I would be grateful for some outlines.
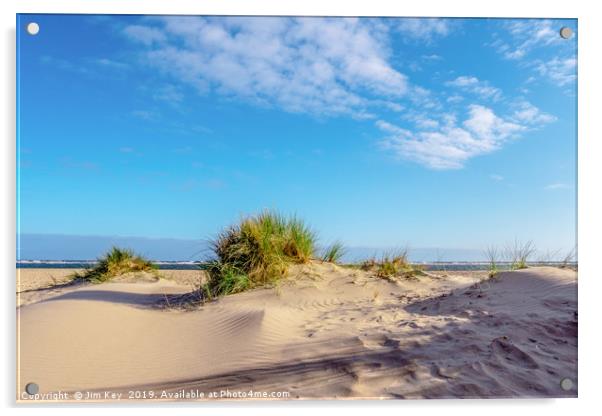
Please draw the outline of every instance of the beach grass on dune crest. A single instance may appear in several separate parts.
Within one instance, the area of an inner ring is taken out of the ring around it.
[[[515,239],[513,243],[508,243],[505,248],[505,255],[507,259],[510,263],[510,270],[518,270],[527,268],[529,259],[531,258],[536,251],[535,246],[532,241],[528,241],[523,243]]]
[[[237,224],[231,226],[219,234],[211,243],[215,258],[204,265],[210,278],[203,288],[204,296],[210,298],[217,296],[240,292],[251,288],[276,282],[285,275],[291,263],[306,263],[313,257],[316,249],[317,236],[302,220],[294,216],[285,216],[275,212],[265,211],[257,215],[244,218]]]
[[[485,251],[485,255],[488,260],[489,266],[489,270],[488,277],[492,278],[498,275],[499,271],[499,252],[497,246],[488,246]]]
[[[421,268],[411,263],[408,258],[408,250],[404,249],[396,252],[385,254],[378,260],[372,258],[362,263],[361,268],[368,271],[373,271],[376,277],[391,280],[398,277],[411,278],[424,274]]]
[[[345,253],[345,247],[341,242],[337,241],[326,247],[322,256],[322,261],[332,263],[339,263]]]
[[[74,276],[75,279],[82,279],[94,283],[99,283],[107,281],[117,276],[133,272],[156,272],[157,266],[141,256],[136,254],[131,250],[112,247],[104,256],[98,259],[98,263],[93,267],[81,273],[76,273]]]

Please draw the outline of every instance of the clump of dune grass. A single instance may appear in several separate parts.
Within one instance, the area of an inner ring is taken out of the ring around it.
[[[576,255],[576,249],[575,247],[570,250],[570,251],[566,253],[561,262],[560,267],[561,268],[568,268],[575,263]]]
[[[372,270],[376,267],[378,263],[374,257],[370,257],[372,258],[367,259],[360,263],[359,267],[361,270],[368,271]]]
[[[229,264],[222,264],[217,261],[208,263],[207,271],[211,279],[201,287],[202,291],[206,293],[210,299],[215,296],[238,293],[248,289],[251,287],[251,281],[245,272]]]
[[[532,241],[528,241],[524,243],[516,240],[514,242],[507,245],[505,250],[506,252],[506,256],[510,263],[510,269],[515,270],[524,269],[528,267],[528,260],[536,251],[535,247]]]
[[[139,255],[135,254],[132,250],[112,247],[103,257],[99,258],[97,264],[93,267],[82,272],[74,275],[74,279],[79,279],[94,283],[100,283],[105,282],[117,276],[133,272],[149,272],[156,273],[157,267],[148,260]]]
[[[361,264],[361,269],[368,271],[373,271],[375,276],[381,278],[388,280],[393,280],[396,278],[412,278],[424,274],[421,268],[410,263],[408,259],[408,250],[401,250],[396,252],[385,254],[378,260],[374,258],[368,259]]]
[[[390,278],[397,275],[401,273],[406,273],[412,271],[412,267],[407,259],[407,255],[404,251],[396,254],[391,255],[385,254],[377,265],[376,276],[383,278]]]
[[[317,239],[316,234],[300,219],[294,216],[287,217],[271,211],[265,211],[259,214],[242,219],[239,223],[229,227],[218,235],[211,243],[215,258],[204,265],[210,277],[203,289],[207,298],[241,292],[251,288],[276,282],[285,275],[291,263],[306,263],[314,256]]]
[[[496,276],[499,272],[499,266],[498,268],[499,258],[499,249],[495,246],[488,246],[485,251],[485,254],[488,260],[489,264],[489,277],[492,278]]]
[[[341,242],[337,241],[326,247],[326,248],[322,256],[322,259],[324,262],[337,263],[339,262],[345,253],[345,248]]]

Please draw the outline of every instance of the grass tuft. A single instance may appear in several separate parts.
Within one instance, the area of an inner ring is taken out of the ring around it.
[[[423,271],[418,267],[410,263],[408,259],[408,250],[406,249],[394,253],[384,254],[379,261],[373,258],[365,261],[360,266],[362,270],[370,271],[374,271],[376,277],[377,277],[389,280],[393,280],[398,277],[409,278],[413,278],[419,275],[424,275]]]
[[[207,298],[236,293],[258,286],[274,283],[285,275],[291,263],[306,263],[314,256],[317,239],[316,234],[301,220],[295,216],[287,217],[274,212],[266,211],[243,219],[239,223],[229,227],[217,236],[211,243],[215,258],[206,264],[209,280],[203,289]]]
[[[499,266],[498,268],[499,258],[499,249],[495,246],[488,246],[485,251],[485,254],[488,260],[489,264],[489,277],[492,278],[496,276],[499,272]]]
[[[122,249],[115,247],[111,247],[113,248],[102,257],[98,259],[98,263],[93,267],[81,273],[76,273],[74,276],[75,279],[82,279],[94,283],[100,283],[105,282],[117,276],[132,272],[156,272],[157,266],[153,264],[148,260],[128,249]]]
[[[562,260],[560,267],[561,268],[568,268],[575,262],[576,256],[576,247],[575,247],[570,250],[570,251],[566,253]]]
[[[516,239],[514,242],[507,245],[505,250],[506,256],[510,263],[510,269],[515,270],[524,269],[528,267],[528,260],[536,251],[535,247],[532,241],[528,241],[524,243],[522,243]]]
[[[345,253],[345,248],[341,242],[337,241],[326,247],[326,248],[322,256],[322,259],[324,262],[337,263],[339,262]]]

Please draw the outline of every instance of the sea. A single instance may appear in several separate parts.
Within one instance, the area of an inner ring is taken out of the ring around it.
[[[16,269],[39,268],[68,268],[78,269],[85,268],[90,268],[96,265],[96,260],[21,260],[16,262]],[[455,262],[413,262],[413,264],[418,265],[428,271],[463,271],[470,270],[475,271],[488,270],[490,266],[488,262],[478,261],[474,262],[468,261],[459,261]],[[195,270],[203,268],[203,262],[197,261],[152,261],[159,269],[168,270]],[[563,262],[530,262],[529,266],[562,266]],[[497,266],[499,270],[509,270],[511,265],[509,262],[499,262]],[[578,265],[574,262],[572,262],[567,265],[574,268]]]

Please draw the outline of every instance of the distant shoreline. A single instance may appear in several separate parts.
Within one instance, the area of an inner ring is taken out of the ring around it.
[[[67,260],[63,261],[51,260],[22,260],[16,262],[16,269],[79,269],[95,266],[96,260]],[[453,261],[448,262],[413,262],[423,267],[428,271],[441,271],[448,270],[452,271],[473,270],[488,270],[490,266],[489,262],[479,261]],[[201,268],[202,262],[178,261],[154,261],[160,270],[195,270]],[[532,266],[559,266],[564,264],[560,261],[550,261],[548,262],[529,262],[528,264]],[[499,262],[498,267],[502,270],[509,270],[512,262]],[[567,265],[573,269],[578,266],[578,262],[571,262]]]

